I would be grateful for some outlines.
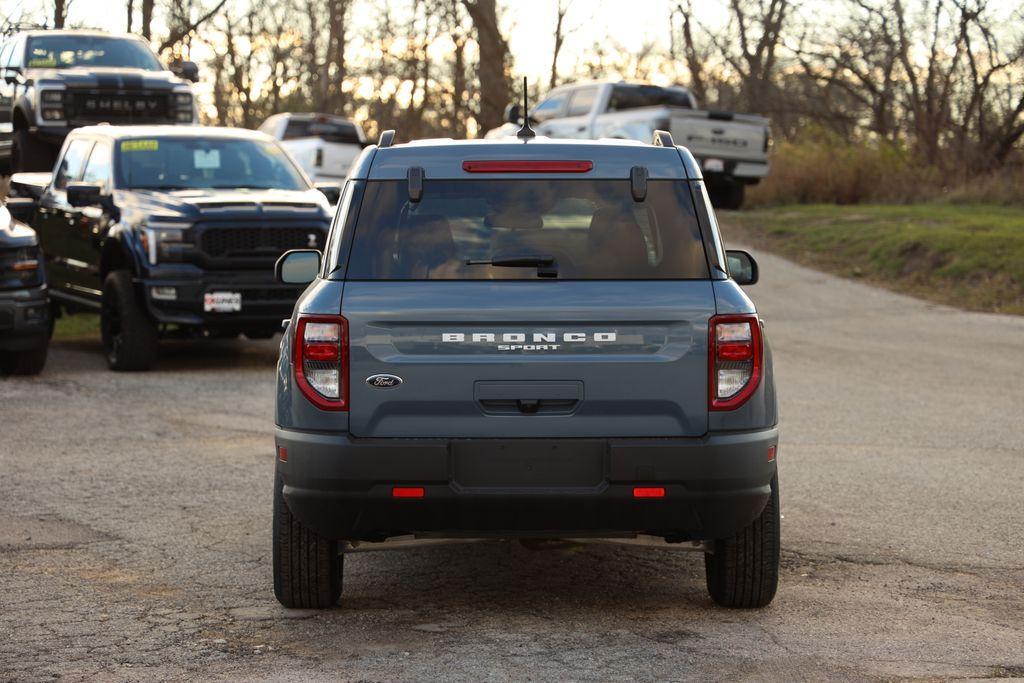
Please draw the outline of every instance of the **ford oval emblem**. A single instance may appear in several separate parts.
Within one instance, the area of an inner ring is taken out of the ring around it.
[[[397,387],[403,383],[402,378],[391,374],[375,374],[365,379],[366,384],[374,388],[380,388],[384,389]]]

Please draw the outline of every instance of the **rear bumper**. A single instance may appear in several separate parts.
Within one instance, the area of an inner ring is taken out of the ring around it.
[[[711,157],[697,160],[702,168],[702,173],[705,179],[710,179],[718,177],[754,184],[767,175],[769,171],[768,161],[727,160]]]
[[[768,447],[777,445],[778,431],[774,428],[760,431],[712,434],[702,438],[576,440],[572,439],[507,440],[357,439],[344,435],[275,430],[276,446],[287,450],[287,461],[277,460],[277,471],[284,484],[283,495],[292,513],[322,536],[342,540],[378,540],[391,536],[414,534],[454,537],[605,537],[647,534],[680,541],[720,538],[732,535],[755,518],[767,502],[777,463],[767,461]],[[555,471],[559,485],[551,486],[551,460],[583,443],[596,451],[596,479],[584,468]],[[423,487],[424,498],[398,500],[391,495],[393,486]],[[634,498],[633,487],[664,487],[663,498]],[[492,480],[487,486],[465,485],[466,472]],[[468,448],[476,456],[470,468],[460,459]],[[503,458],[503,446],[518,451],[517,459]],[[580,481],[572,481],[572,471],[581,471]]]
[[[38,287],[31,289],[0,292],[0,351],[19,351],[34,348],[47,340],[49,334],[50,312],[45,287]]]

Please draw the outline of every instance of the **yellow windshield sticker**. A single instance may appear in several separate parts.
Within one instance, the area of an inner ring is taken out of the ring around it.
[[[49,57],[42,58],[32,58],[28,60],[28,68],[35,68],[56,67],[57,65],[56,59]]]
[[[126,140],[121,142],[120,148],[122,152],[155,151],[159,150],[159,145],[158,140],[152,139],[138,139],[134,140]]]

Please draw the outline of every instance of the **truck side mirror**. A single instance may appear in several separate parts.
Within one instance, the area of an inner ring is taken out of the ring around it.
[[[521,108],[519,104],[514,103],[507,106],[505,110],[505,120],[509,123],[515,124],[517,125],[521,123],[522,115]]]
[[[190,61],[181,61],[171,66],[171,71],[180,77],[194,83],[199,81],[199,69],[197,63]]]
[[[307,284],[315,280],[319,273],[321,261],[321,254],[318,250],[304,249],[286,251],[275,263],[275,279],[279,282],[286,284]]]
[[[98,183],[81,182],[77,183],[69,183],[66,189],[67,202],[73,207],[83,207],[101,205],[103,202],[103,187]]]
[[[729,275],[740,285],[751,285],[756,284],[759,278],[759,268],[754,258],[747,252],[740,250],[727,250],[727,256]]]
[[[321,192],[332,206],[336,205],[340,201],[341,193],[341,185],[334,183],[316,183],[315,188]]]

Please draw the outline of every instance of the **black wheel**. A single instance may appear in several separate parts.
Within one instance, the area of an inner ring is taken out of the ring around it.
[[[37,347],[18,351],[4,352],[0,364],[5,373],[16,375],[36,375],[42,371],[46,363],[48,348],[48,340],[44,338]]]
[[[158,344],[157,326],[137,300],[132,284],[130,273],[124,269],[108,273],[104,282],[101,315],[101,336],[109,368],[118,371],[141,371],[150,369],[157,358]]]
[[[725,180],[718,180],[709,183],[709,195],[715,208],[731,210],[738,210],[743,205],[745,194],[745,185],[741,183]]]
[[[36,138],[26,129],[16,129],[13,135],[11,153],[11,158],[9,164],[12,172],[41,172],[53,170],[57,151],[53,146]]]
[[[771,495],[765,508],[755,520],[731,538],[715,540],[711,553],[705,553],[706,584],[711,597],[719,605],[732,608],[757,608],[767,606],[775,596],[778,583],[780,552],[780,516],[777,474],[771,482]]]
[[[275,596],[282,605],[289,608],[329,608],[336,604],[342,591],[343,559],[337,541],[323,538],[304,526],[291,513],[283,497],[283,480],[275,475],[273,519],[273,576]]]
[[[255,328],[253,329],[248,329],[244,331],[245,337],[250,340],[267,340],[272,338],[279,330],[279,328]]]

